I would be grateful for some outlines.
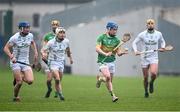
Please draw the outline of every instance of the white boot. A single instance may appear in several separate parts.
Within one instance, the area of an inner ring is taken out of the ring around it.
[[[114,95],[112,97],[112,101],[114,102],[118,101],[119,98]]]

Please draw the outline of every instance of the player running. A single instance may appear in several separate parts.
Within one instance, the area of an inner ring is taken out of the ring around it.
[[[158,49],[159,44],[159,42],[161,47],[160,51],[164,51],[165,45],[165,41],[162,35],[162,33],[156,30],[155,29],[155,21],[152,19],[148,19],[146,22],[147,28],[148,29],[140,33],[137,37],[133,42],[132,46],[135,53],[135,55],[140,55],[140,49],[138,49],[137,45],[140,46],[141,46],[141,51],[145,51],[154,50]],[[146,53],[141,55],[141,60],[142,70],[144,78],[144,84],[145,94],[145,98],[148,98],[150,93],[148,92],[152,93],[154,92],[154,88],[153,86],[154,82],[157,77],[158,69],[158,52],[154,52],[150,53]],[[151,79],[149,83],[148,81],[149,73],[150,71],[151,77]],[[148,85],[149,87],[149,92],[148,91]]]
[[[97,62],[99,66],[99,70],[103,76],[97,76],[97,80],[96,87],[99,88],[101,84],[101,82],[105,82],[108,90],[110,94],[112,97],[112,101],[115,102],[118,100],[118,97],[114,94],[113,89],[112,81],[114,73],[115,73],[115,62],[114,64],[115,59],[115,55],[121,56],[126,53],[121,52],[119,48],[115,51],[112,50],[115,48],[119,45],[120,41],[121,42],[116,35],[118,29],[118,25],[116,23],[112,22],[108,22],[106,26],[107,30],[108,31],[104,34],[100,35],[97,39],[96,47],[96,51],[98,54],[98,58]]]
[[[69,40],[66,38],[65,37],[65,29],[63,27],[59,27],[57,28],[56,29],[56,34],[55,38],[51,39],[42,50],[42,55],[44,60],[45,59],[47,58],[47,51],[49,52],[48,57],[48,64],[52,73],[52,74],[55,79],[55,88],[57,93],[60,98],[60,100],[65,100],[63,95],[62,92],[61,79],[62,81],[64,67],[65,57],[65,53],[67,53],[67,55],[69,58],[71,65],[73,62],[71,55],[69,44]]]
[[[29,56],[30,50],[29,52],[30,46],[31,46],[34,52],[34,60],[36,63],[38,55],[38,54],[37,50],[36,45],[33,39],[33,35],[34,34],[30,33],[30,24],[27,22],[20,22],[18,26],[20,31],[13,35],[6,44],[4,48],[4,52],[9,56],[10,60],[10,66],[12,70],[14,77],[15,81],[14,88],[14,96],[13,101],[20,101],[19,92],[22,85],[23,81],[29,84],[30,86],[33,82],[34,78],[33,73],[31,67],[15,62],[18,61],[23,62],[29,64]],[[12,49],[13,52],[11,52],[11,47]]]
[[[52,91],[52,86],[51,88],[52,83],[51,85],[52,77],[52,73],[51,73],[47,64],[47,60],[43,58],[42,59],[42,63],[44,66],[45,70],[44,70],[47,75],[47,82],[46,80],[47,89],[48,89],[45,95],[45,98],[49,98],[50,94]],[[43,40],[43,48],[47,43],[47,42],[55,37],[55,32],[56,28],[60,26],[60,22],[57,20],[52,20],[51,23],[52,32],[47,33],[44,37]],[[53,97],[57,97],[57,93],[55,91],[55,96]]]

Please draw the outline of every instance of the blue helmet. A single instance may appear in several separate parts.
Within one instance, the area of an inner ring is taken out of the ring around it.
[[[112,22],[108,22],[106,26],[107,29],[118,29],[118,25],[116,23]]]
[[[30,27],[30,24],[27,22],[19,22],[18,26],[20,30],[21,27]]]

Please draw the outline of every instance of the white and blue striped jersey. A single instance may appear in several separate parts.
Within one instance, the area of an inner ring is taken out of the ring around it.
[[[134,51],[136,52],[137,51],[146,51],[153,50],[157,50],[160,45],[160,48],[165,48],[165,41],[162,35],[162,33],[156,30],[155,29],[153,33],[149,33],[146,29],[145,31],[141,32],[135,39],[133,42],[132,46]],[[158,52],[154,52],[150,53],[146,53],[141,55],[141,58],[158,58]],[[138,46],[137,48],[137,44],[141,44]]]
[[[11,37],[10,38],[8,42],[12,47],[13,51],[13,54],[17,61],[19,61],[29,63],[29,52],[30,46],[33,40],[33,35],[34,34],[30,33],[24,37],[20,35],[20,32],[18,32]]]
[[[56,41],[56,38],[58,37],[56,37],[54,38],[49,41],[48,42],[45,47],[45,50],[48,51],[49,55],[48,53],[48,61],[64,61],[65,59],[66,50],[69,46],[69,40],[66,38],[60,42]]]

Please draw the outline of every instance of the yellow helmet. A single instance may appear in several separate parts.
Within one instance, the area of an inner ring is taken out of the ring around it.
[[[52,20],[51,23],[51,25],[56,25],[60,26],[60,21],[56,20]]]
[[[148,24],[151,23],[155,24],[155,20],[153,19],[147,19],[146,23]]]

